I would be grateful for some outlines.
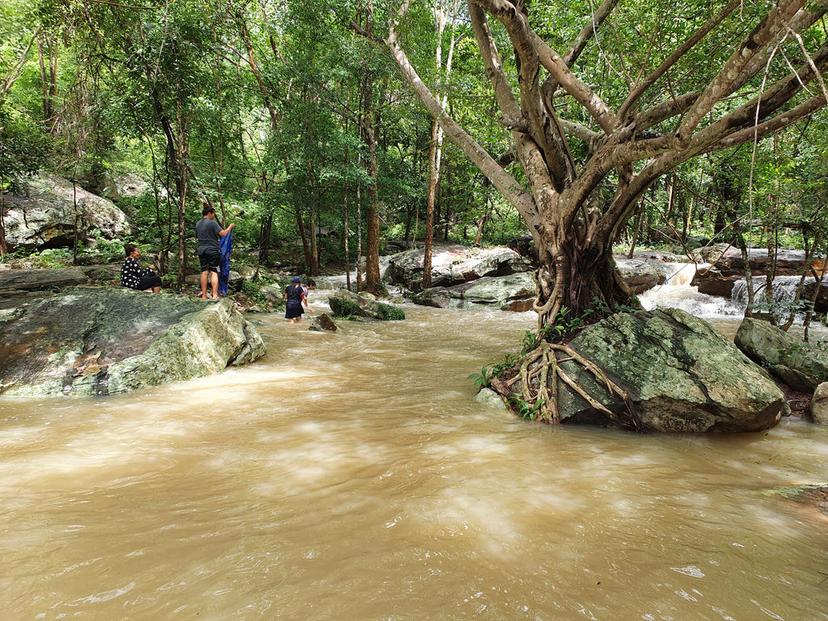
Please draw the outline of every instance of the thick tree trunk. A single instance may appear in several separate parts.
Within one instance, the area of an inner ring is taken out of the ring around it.
[[[356,274],[356,292],[361,291],[363,283],[362,278],[362,265],[363,243],[362,220],[361,191],[361,184],[358,184],[356,194],[356,208],[357,230],[357,244],[355,272]]]
[[[541,264],[536,273],[538,296],[535,307],[540,328],[555,323],[562,309],[566,308],[566,317],[570,320],[576,317],[592,317],[596,319],[620,306],[634,306],[633,297],[617,270],[610,248],[582,247],[572,240],[568,240],[556,250],[551,249],[546,253],[541,253]]]
[[[492,214],[491,203],[491,199],[487,191],[486,200],[486,208],[485,212],[479,221],[475,238],[475,246],[479,248],[482,244],[485,226],[490,219]]]
[[[176,180],[176,186],[178,197],[178,260],[177,283],[179,289],[183,288],[185,282],[186,272],[185,216],[187,185],[187,179],[186,174],[179,171]]]
[[[368,157],[366,163],[366,171],[370,180],[369,192],[369,205],[366,213],[367,239],[365,274],[365,290],[373,294],[379,294],[381,286],[379,268],[379,223],[377,143],[380,125],[379,116],[374,104],[373,75],[365,64],[361,77],[360,92],[360,113],[359,121],[361,137],[368,150]],[[369,0],[365,6],[365,20],[364,31],[373,37],[373,2]]]
[[[58,62],[57,41],[51,38],[48,39],[44,36],[40,36],[37,41],[39,66],[42,94],[42,106],[44,125],[51,133],[54,129],[55,113],[54,102],[57,95],[57,74]]]
[[[4,196],[1,190],[0,192],[0,256],[5,255],[8,251],[5,232],[5,223],[4,219],[5,213]]]
[[[379,262],[379,235],[380,225],[378,205],[377,158],[376,150],[377,146],[372,131],[372,138],[369,144],[368,173],[371,180],[369,191],[369,204],[366,215],[367,221],[367,245],[365,275],[366,281],[366,290],[375,295],[381,293]]]

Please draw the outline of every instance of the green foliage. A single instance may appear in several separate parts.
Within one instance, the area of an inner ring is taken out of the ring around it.
[[[481,390],[483,388],[488,388],[490,385],[492,377],[494,377],[491,373],[491,369],[485,366],[481,368],[480,373],[470,373],[467,378],[473,382],[477,391]]]
[[[11,113],[0,100],[0,190],[4,189],[15,180],[25,175],[34,173],[45,163],[50,151],[51,145],[50,139],[25,116]]]
[[[53,269],[66,267],[72,264],[72,252],[70,249],[58,248],[53,249],[46,249],[39,252],[30,254],[26,257],[26,261],[32,268],[39,269]]]
[[[349,299],[345,298],[335,297],[330,300],[331,308],[334,316],[346,319],[352,319],[361,315],[361,309],[357,303]]]
[[[135,241],[166,257],[165,264],[174,269],[178,237],[174,172],[170,167],[167,131],[186,152],[188,195],[185,199],[187,253],[193,254],[192,227],[206,198],[218,207],[222,221],[236,222],[236,261],[270,244],[269,262],[298,266],[302,261],[298,219],[309,229],[312,220],[339,235],[319,239],[323,263],[340,265],[343,260],[343,215],[350,217],[351,262],[357,245],[357,187],[361,192],[363,220],[368,199],[367,149],[360,135],[359,120],[367,106],[377,111],[378,205],[386,239],[423,240],[432,120],[398,75],[386,50],[354,34],[350,24],[364,17],[365,4],[342,0],[182,0],[141,4],[79,0],[7,0],[0,4],[0,77],[8,74],[37,30],[45,61],[56,61],[55,93],[45,96],[36,44],[18,79],[0,107],[0,189],[44,166],[78,179],[91,190],[100,190],[109,176],[137,171],[160,191],[120,202],[135,226]],[[743,148],[693,159],[643,192],[639,221],[633,218],[618,241],[630,247],[662,247],[680,254],[710,241],[731,241],[741,233],[750,244],[801,247],[828,238],[828,119],[818,115],[797,130],[752,148]],[[684,41],[725,4],[692,1],[677,8],[662,0],[619,4],[578,61],[578,74],[615,110],[629,90],[629,66],[641,77],[658,67],[675,42]],[[493,101],[491,88],[466,14],[457,22],[453,72],[448,80],[439,80],[434,61],[437,40],[430,3],[414,3],[401,28],[402,41],[425,83],[446,89],[452,114],[494,157],[511,151],[511,138]],[[525,223],[454,144],[444,143],[435,237],[472,245],[481,226],[483,244],[502,244],[526,232]],[[673,70],[640,99],[639,109],[702,87],[732,52],[733,43],[768,3],[748,3],[679,60]],[[528,2],[528,21],[539,35],[561,50],[567,50],[598,4],[579,0],[566,3]],[[790,36],[780,47],[767,79],[771,85],[799,55],[798,43]],[[516,91],[514,54],[504,27],[490,20],[505,69]],[[554,104],[559,115],[595,130],[595,124],[570,97],[559,97]],[[560,317],[550,333],[527,338],[526,347],[544,338],[563,338],[579,329],[578,318]],[[384,36],[393,3],[374,3],[375,36]],[[594,192],[594,206],[611,202],[618,179],[611,174]],[[755,79],[719,105],[739,107],[761,85]],[[825,32],[816,26],[801,34],[809,48],[822,44]],[[586,144],[570,138],[570,150],[577,165],[586,155]],[[668,136],[676,128],[671,118],[650,131]],[[447,27],[442,44],[445,59],[451,33]],[[524,183],[519,165],[508,170]],[[46,118],[45,104],[51,103],[54,118]],[[360,87],[371,84],[370,102]]]
[[[377,313],[380,319],[384,321],[390,321],[405,320],[405,315],[404,310],[396,306],[395,306],[379,302],[377,304]]]
[[[101,258],[101,262],[113,262],[121,260],[125,257],[125,246],[124,242],[118,239],[109,240],[97,235],[92,246],[96,255]],[[138,245],[142,252],[148,251],[149,247]]]
[[[522,418],[526,420],[535,420],[545,405],[545,399],[538,399],[533,403],[529,403],[519,396],[515,395],[510,395],[508,400],[513,410]]]
[[[246,297],[253,301],[258,305],[264,307],[268,307],[268,300],[262,291],[263,287],[276,283],[275,281],[267,278],[260,275],[258,278],[252,279],[246,279],[242,282],[241,291]]]
[[[475,373],[469,374],[468,379],[474,382],[477,389],[491,386],[491,380],[499,376],[506,371],[516,366],[520,361],[520,355],[513,353],[508,353],[502,361],[491,366],[483,367],[479,373]]]

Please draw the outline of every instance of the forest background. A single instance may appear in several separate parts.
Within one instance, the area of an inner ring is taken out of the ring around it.
[[[371,267],[386,247],[402,248],[431,238],[474,245],[502,244],[527,233],[522,217],[465,155],[449,142],[400,75],[388,50],[370,39],[385,37],[398,5],[367,0],[6,0],[0,7],[0,190],[12,190],[25,176],[46,168],[97,194],[116,175],[136,172],[151,182],[153,192],[121,202],[134,224],[135,240],[157,255],[167,283],[181,285],[195,261],[191,232],[204,204],[214,205],[222,222],[237,221],[238,255],[263,264],[289,263],[309,276],[355,264],[366,270],[369,289],[378,283]],[[749,246],[806,248],[813,256],[822,255],[828,238],[828,134],[824,110],[769,138],[690,159],[649,186],[615,240],[617,251],[656,245],[681,254],[718,241]],[[464,2],[451,0],[414,3],[400,28],[407,55],[450,115],[521,182],[525,178],[511,151],[509,124],[497,107]],[[581,76],[604,101],[615,102],[655,68],[672,49],[725,7],[725,2],[648,0],[617,5],[583,51]],[[530,2],[525,7],[536,29],[559,49],[566,49],[593,17],[595,2]],[[726,56],[740,22],[691,51],[663,80],[665,89],[684,92],[719,50]],[[728,98],[734,107],[802,62],[796,39],[789,39],[751,89]],[[492,26],[508,75],[518,74],[506,29]],[[810,50],[825,44],[826,27],[822,18],[802,36]],[[586,127],[595,125],[583,109],[562,97],[559,105]],[[774,3],[748,3],[742,31],[752,28],[751,11],[766,12]],[[50,252],[56,262],[72,262],[83,247]],[[809,97],[826,90],[822,79],[808,83]],[[0,250],[9,261],[3,241],[0,205]],[[572,151],[584,148],[571,138]],[[356,258],[367,255],[366,269]]]

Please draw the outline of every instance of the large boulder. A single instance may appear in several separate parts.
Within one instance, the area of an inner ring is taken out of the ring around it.
[[[111,201],[91,193],[63,178],[49,174],[41,174],[26,182],[26,192],[19,194],[7,194],[2,197],[7,209],[5,216],[6,240],[11,247],[36,248],[67,246],[74,242],[76,223],[81,239],[87,239],[99,235],[107,239],[120,238],[130,233],[130,228],[126,215]]]
[[[503,276],[526,271],[530,268],[529,261],[510,248],[501,247],[489,248],[470,248],[458,245],[443,245],[434,247],[432,255],[432,287],[448,287],[488,276]],[[393,255],[387,259],[388,263],[384,278],[389,283],[402,286],[413,291],[421,291],[422,287],[424,253],[423,249],[415,249]]]
[[[779,249],[775,257],[775,265],[766,248],[749,248],[748,253],[748,263],[754,279],[754,286],[758,287],[765,284],[765,277],[772,269],[775,276],[773,285],[774,295],[777,301],[792,301],[801,275],[805,271],[821,272],[824,265],[822,259],[810,259],[806,265],[804,251],[789,249]],[[696,273],[691,284],[697,287],[700,293],[722,297],[737,298],[744,289],[745,262],[740,250],[727,244],[717,244],[704,250],[702,255],[708,265],[701,266]],[[822,282],[817,293],[817,283],[809,276],[804,285],[803,299],[811,299],[816,292],[816,308],[818,312],[826,312],[828,308],[828,282]],[[765,292],[761,292],[758,297],[763,297]]]
[[[718,268],[711,266],[704,266],[697,270],[691,282],[693,286],[697,287],[699,292],[713,296],[731,298],[735,283],[743,279],[743,275],[724,275]]]
[[[776,275],[801,275],[806,268],[804,251],[789,249],[779,249],[775,256],[769,256],[768,250],[764,248],[747,248],[749,266],[754,275],[765,275],[773,268]],[[740,248],[728,247],[725,251],[708,253],[707,258],[710,262],[714,263],[723,276],[734,276],[743,277],[745,270],[745,262]],[[809,267],[817,267],[812,259]]]
[[[767,322],[752,318],[744,318],[735,337],[735,345],[749,357],[766,368],[776,377],[796,390],[809,392],[815,390],[820,383],[828,381],[828,352],[796,338]]]
[[[396,306],[376,301],[373,296],[361,295],[343,289],[337,291],[331,295],[328,301],[334,316],[346,318],[361,318],[379,320],[405,320],[405,314],[403,310]]]
[[[641,258],[630,258],[615,257],[615,262],[620,274],[632,293],[639,294],[656,286],[664,284],[667,277],[666,270],[661,262],[658,263],[653,260],[648,260]]]
[[[574,360],[562,361],[561,368],[578,385],[619,417],[609,417],[591,405],[562,381],[558,383],[558,403],[562,422],[627,426],[628,417],[622,415],[629,407],[637,417],[642,430],[666,432],[753,431],[773,427],[778,421],[784,408],[784,396],[768,374],[717,333],[709,324],[678,309],[662,309],[651,312],[617,313],[584,330],[568,344],[577,352],[603,370],[629,397],[628,403],[608,390],[594,375]],[[522,384],[519,380],[509,389],[514,394],[520,394]]]
[[[152,187],[148,181],[140,175],[135,173],[125,173],[108,176],[102,191],[103,196],[113,201],[118,201],[125,198],[134,198],[139,197],[151,191]]]
[[[147,294],[122,288],[87,288],[74,289],[28,301],[3,313],[8,317],[0,323],[0,393],[10,396],[27,397],[60,394],[82,395],[119,393],[174,381],[195,378],[219,372],[227,366],[248,363],[264,354],[264,344],[256,329],[226,300],[216,303],[203,303],[180,296]]]
[[[528,301],[531,309],[531,303],[535,296],[535,286],[533,278],[530,273],[523,272],[507,276],[495,277],[487,277],[450,287],[434,287],[412,295],[412,300],[417,304],[441,308],[488,307],[501,308],[517,301]]]

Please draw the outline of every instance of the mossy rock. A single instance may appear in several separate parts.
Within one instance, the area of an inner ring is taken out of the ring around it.
[[[19,397],[36,397],[56,394],[79,395],[97,395],[119,393],[175,381],[200,377],[219,372],[229,365],[246,364],[265,354],[264,344],[257,331],[227,299],[217,303],[205,303],[182,296],[163,294],[154,295],[122,288],[83,287],[27,301],[16,307],[0,325],[0,337],[6,346],[0,350],[0,394]]]
[[[561,422],[629,427],[644,431],[677,432],[732,432],[755,431],[770,428],[778,422],[785,403],[783,394],[768,374],[722,337],[706,322],[677,309],[662,309],[650,312],[617,313],[585,329],[568,344],[570,348],[593,364],[626,393],[628,401],[621,399],[579,363],[572,359],[561,361],[560,368],[585,392],[614,415],[609,415],[588,403],[565,383],[558,382],[557,401]],[[522,391],[522,380],[511,385],[509,396],[520,399]]]
[[[807,392],[815,390],[819,384],[828,381],[828,351],[797,339],[768,322],[752,318],[744,318],[735,337],[735,345],[750,358],[769,370],[773,375],[796,390]]]
[[[364,318],[387,321],[405,320],[404,310],[396,306],[369,299],[343,289],[330,296],[329,303],[334,317],[347,318]]]

